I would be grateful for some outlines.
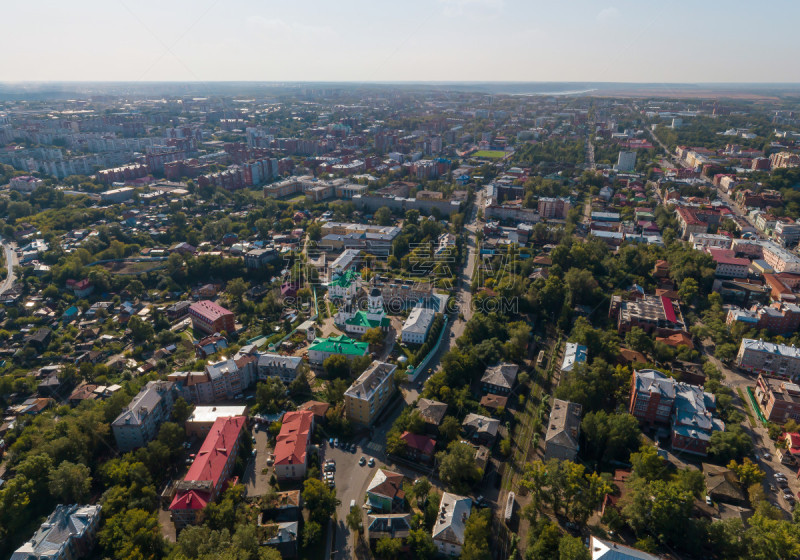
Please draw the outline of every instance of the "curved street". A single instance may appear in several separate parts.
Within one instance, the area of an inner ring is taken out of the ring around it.
[[[7,271],[6,277],[0,285],[0,295],[2,295],[12,287],[16,278],[15,275],[15,268],[18,264],[15,249],[15,244],[4,239],[0,238],[0,244],[2,244],[5,254],[5,259]]]

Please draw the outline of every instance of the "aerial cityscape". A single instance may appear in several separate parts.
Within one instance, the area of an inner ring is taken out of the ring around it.
[[[23,560],[370,560],[613,560],[720,559],[787,560],[800,558],[800,177],[800,76],[788,32],[800,13],[793,3],[774,23],[776,57],[770,57],[763,29],[729,47],[739,72],[723,61],[686,59],[695,44],[670,46],[660,22],[677,21],[670,10],[620,2],[606,7],[576,0],[573,11],[543,6],[540,19],[511,0],[441,0],[417,7],[417,26],[388,23],[381,43],[378,7],[343,3],[344,16],[316,0],[262,12],[248,0],[239,33],[228,26],[246,6],[179,2],[159,8],[149,1],[104,7],[106,18],[120,17],[119,41],[58,8],[30,23],[39,2],[9,7],[12,44],[25,34],[42,40],[0,70],[0,559]],[[635,29],[624,41],[582,38],[543,57],[522,51],[535,35],[565,33],[573,16],[575,28]],[[375,49],[356,62],[348,54],[363,26]],[[731,32],[727,12],[705,24],[711,41]],[[455,45],[450,22],[467,40],[481,24],[490,27],[478,44]],[[72,41],[43,54],[73,20]],[[241,51],[281,42],[276,52]],[[147,45],[128,43],[132,31]]]

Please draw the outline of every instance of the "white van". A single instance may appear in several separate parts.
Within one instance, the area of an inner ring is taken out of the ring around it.
[[[352,510],[355,506],[356,508],[356,500],[354,499],[352,499],[350,503],[350,510]]]

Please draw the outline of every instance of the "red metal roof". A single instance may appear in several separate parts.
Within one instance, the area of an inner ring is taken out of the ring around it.
[[[219,482],[229,458],[245,424],[246,419],[243,415],[234,417],[220,417],[214,422],[184,480],[189,482],[210,481],[214,489]],[[211,499],[207,492],[190,490],[177,493],[169,509],[203,509]]]
[[[667,319],[672,323],[676,323],[677,320],[671,300],[665,296],[661,296],[662,306]]]
[[[212,322],[221,317],[234,314],[232,312],[209,300],[201,300],[201,301],[194,303],[190,306],[190,311],[194,312],[203,317],[210,322]]]
[[[408,432],[404,432],[400,437],[406,443],[409,448],[415,449],[426,455],[432,455],[435,449],[435,440],[429,437]]]
[[[287,412],[284,416],[280,432],[277,438],[275,449],[275,464],[287,465],[292,464],[305,464],[307,448],[313,422],[313,412],[306,410]]]

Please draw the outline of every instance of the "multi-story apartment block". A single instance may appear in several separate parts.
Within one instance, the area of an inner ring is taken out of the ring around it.
[[[426,302],[430,301],[434,293],[434,283],[427,281],[421,281],[394,279],[375,275],[370,282],[372,286],[380,289],[385,305],[391,309],[396,309],[396,306],[403,306],[416,305],[420,302]]]
[[[752,373],[766,374],[782,378],[797,380],[800,375],[800,349],[793,346],[778,344],[752,339],[742,339],[736,359],[737,366]]]
[[[37,188],[43,185],[43,180],[30,176],[18,176],[10,179],[9,183],[9,187],[11,190],[15,190],[19,192],[28,193],[33,192]]]
[[[546,219],[565,219],[571,207],[570,199],[566,198],[560,198],[540,197],[537,204],[537,210],[541,218]]]
[[[763,242],[763,259],[772,267],[775,272],[781,273],[786,272],[795,274],[800,273],[800,257],[792,252],[771,242]]]
[[[715,271],[715,276],[721,278],[747,278],[749,271],[750,263],[749,259],[734,257],[735,253],[732,249],[708,248],[707,252],[711,254],[716,266]]]
[[[800,226],[797,222],[780,219],[776,224],[772,234],[773,239],[779,244],[784,247],[795,245],[800,241]]]
[[[670,425],[671,444],[673,450],[705,456],[713,431],[724,431],[724,423],[715,417],[716,403],[714,395],[703,391],[701,387],[677,381],[656,370],[636,370],[633,375],[629,408],[629,412],[642,423],[651,426]]]
[[[718,225],[720,220],[720,214],[718,210],[696,208],[692,207],[678,206],[675,211],[679,225],[682,239],[688,239],[693,234],[703,234],[707,232],[710,225]]]
[[[347,390],[344,395],[346,416],[350,420],[363,425],[370,425],[381,411],[395,391],[394,376],[397,366],[392,364],[378,361],[374,361]]]
[[[133,399],[123,412],[112,422],[112,428],[118,448],[124,452],[144,446],[156,436],[158,429],[163,422],[169,419],[177,392],[175,384],[169,381],[150,381]]]
[[[57,505],[55,509],[30,539],[20,547],[11,555],[10,560],[75,560],[88,556],[93,547],[100,522],[101,505]]]
[[[765,376],[759,374],[754,394],[763,414],[768,421],[783,424],[789,420],[800,421],[800,388],[798,384]]]
[[[703,233],[692,233],[689,238],[690,243],[692,243],[697,250],[703,250],[708,248],[729,249],[731,248],[732,240],[730,237],[723,235]]]
[[[208,375],[215,401],[231,399],[240,394],[252,385],[255,380],[257,357],[249,355],[233,359],[223,359],[217,362],[207,364],[205,370]]]
[[[257,365],[258,379],[263,381],[270,377],[277,377],[287,385],[296,379],[301,371],[302,359],[301,357],[286,356],[272,353],[261,353],[257,355]]]
[[[800,326],[800,306],[793,303],[783,302],[777,302],[767,306],[755,306],[748,310],[735,308],[728,311],[726,323],[729,327],[737,321],[760,330],[765,330],[777,334],[793,334]]]
[[[787,151],[780,152],[771,154],[769,158],[772,169],[795,167],[800,166],[800,155]]]
[[[617,314],[619,333],[628,332],[632,327],[636,326],[651,334],[655,333],[659,336],[667,336],[681,332],[686,332],[686,326],[678,303],[665,296],[658,296],[646,295],[639,299],[628,301],[623,300],[617,296],[612,296],[611,315]]]
[[[169,507],[176,528],[180,529],[195,522],[197,514],[217,498],[226,480],[231,476],[240,446],[240,439],[246,425],[246,416],[219,417],[212,426],[184,479],[176,484],[176,493]]]
[[[209,334],[220,333],[224,331],[229,334],[235,332],[235,318],[232,312],[209,300],[202,300],[191,305],[189,309],[189,314],[192,321],[193,328]]]

